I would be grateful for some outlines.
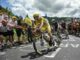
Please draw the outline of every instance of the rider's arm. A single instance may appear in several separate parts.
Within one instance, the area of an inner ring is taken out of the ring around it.
[[[40,23],[37,28],[40,29],[42,28],[43,24],[43,20],[41,20]]]

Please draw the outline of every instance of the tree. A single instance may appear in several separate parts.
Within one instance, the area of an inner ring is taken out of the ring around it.
[[[0,11],[4,13],[8,14],[9,18],[11,16],[15,16],[14,15],[10,9],[8,7],[4,8],[0,5]]]

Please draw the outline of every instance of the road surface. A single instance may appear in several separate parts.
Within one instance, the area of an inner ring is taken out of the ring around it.
[[[80,60],[80,38],[78,37],[74,37],[76,36],[69,35],[69,39],[64,39],[61,44],[59,48],[58,47],[56,51],[51,51],[47,53],[44,53],[44,54],[39,56],[40,55],[36,55],[32,46],[32,44],[22,45],[18,47],[14,47],[10,49],[8,49],[2,53],[1,51],[0,54],[0,60]],[[43,47],[41,47],[39,43],[41,42],[37,42],[36,44],[38,48],[38,49],[42,49],[43,51],[44,52],[46,51],[43,50],[47,50],[46,49],[46,47],[47,45]]]

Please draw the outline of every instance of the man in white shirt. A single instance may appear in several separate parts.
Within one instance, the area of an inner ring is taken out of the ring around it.
[[[13,15],[12,19],[9,20],[7,25],[8,27],[8,33],[9,39],[13,46],[14,42],[14,31],[13,30],[17,25],[16,17],[14,16]]]
[[[2,50],[3,38],[1,30],[1,27],[0,29],[0,50]],[[0,11],[0,27],[2,26],[2,22],[1,24],[2,18],[2,13]]]

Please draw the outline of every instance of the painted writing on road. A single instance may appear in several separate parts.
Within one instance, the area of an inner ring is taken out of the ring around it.
[[[60,44],[60,47],[65,47],[65,48],[69,47],[78,48],[80,45],[80,44],[71,44],[73,43],[69,44],[70,43],[62,44],[64,43]]]

